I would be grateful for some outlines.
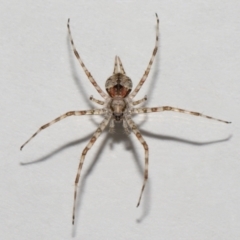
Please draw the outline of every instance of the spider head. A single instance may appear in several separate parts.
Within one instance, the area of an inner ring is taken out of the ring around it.
[[[131,92],[132,86],[132,82],[130,78],[125,75],[121,73],[116,73],[107,79],[105,86],[106,90],[111,98],[119,97],[124,98]]]

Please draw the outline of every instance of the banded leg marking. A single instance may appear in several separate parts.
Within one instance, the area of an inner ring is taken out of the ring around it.
[[[131,113],[134,114],[149,113],[156,112],[169,111],[173,111],[177,112],[184,113],[196,116],[198,116],[206,118],[217,121],[229,124],[231,122],[219,119],[206,115],[202,114],[198,112],[190,111],[178,108],[167,106],[162,106],[162,107],[144,108],[136,108],[131,110]]]
[[[89,99],[94,102],[100,105],[104,105],[105,102],[94,98],[93,96],[92,97],[91,95]]]
[[[79,165],[75,181],[74,197],[73,210],[72,219],[72,223],[74,226],[75,216],[76,203],[77,195],[77,187],[80,177],[81,172],[85,157],[87,153],[91,148],[97,139],[106,127],[108,124],[112,116],[110,116],[106,119],[104,119],[100,125],[91,138],[89,142],[85,148],[84,149],[81,156]]]
[[[129,97],[134,98],[138,92],[139,91],[146,80],[151,69],[151,67],[153,63],[155,57],[158,49],[159,33],[159,19],[157,14],[156,13],[157,22],[156,37],[155,46],[150,60],[147,68],[143,76],[138,84],[134,90]]]
[[[146,96],[142,99],[132,102],[132,103],[134,106],[144,102],[147,101],[147,96],[145,95]]]
[[[127,117],[125,118],[127,122],[131,129],[138,139],[143,146],[145,153],[145,166],[144,175],[144,179],[140,194],[139,199],[137,204],[137,208],[140,204],[141,200],[145,187],[148,178],[148,174],[149,158],[149,150],[148,146],[146,142],[142,136],[140,132],[136,126],[136,125],[130,117]]]
[[[93,110],[77,111],[70,111],[60,116],[48,123],[42,126],[20,147],[20,150],[30,141],[40,132],[46,128],[54,124],[55,123],[60,121],[67,117],[72,116],[90,115],[100,115],[105,113],[105,110],[103,109],[91,109]]]
[[[68,19],[67,27],[68,27],[69,36],[72,48],[74,53],[76,57],[83,69],[88,78],[95,88],[104,99],[108,98],[107,97],[107,94],[103,92],[103,91],[96,82],[89,71],[88,70],[80,57],[79,53],[78,53],[74,44],[74,42],[71,34],[70,25],[70,19]]]

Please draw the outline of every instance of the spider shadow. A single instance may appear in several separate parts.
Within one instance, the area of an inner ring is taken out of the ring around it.
[[[230,135],[226,138],[218,140],[214,140],[205,142],[193,141],[181,138],[170,136],[152,133],[141,129],[140,130],[143,135],[151,138],[155,138],[159,140],[175,141],[176,142],[194,145],[197,146],[203,146],[213,144],[215,144],[227,141],[231,139],[232,135]],[[150,200],[151,194],[146,194],[145,200],[143,203],[143,212],[141,217],[136,220],[137,223],[141,223],[146,217],[149,214],[150,210],[150,206],[149,204],[151,200],[151,198]],[[150,191],[149,185],[146,189],[147,189]],[[149,182],[149,179],[148,180]]]
[[[88,135],[84,137],[70,142],[61,146],[47,154],[41,157],[30,162],[21,162],[20,165],[27,165],[39,163],[47,160],[51,158],[55,155],[61,152],[70,147],[72,147],[76,145],[78,145],[83,142],[85,142],[91,138],[92,134],[88,134]]]
[[[227,137],[219,140],[215,140],[202,142],[190,140],[185,139],[172,136],[157,134],[144,130],[141,129],[141,133],[145,136],[152,137],[150,138],[155,138],[161,140],[165,140],[178,142],[182,143],[189,144],[197,146],[202,146],[206,145],[215,144],[227,141],[231,139],[232,135],[230,135]]]
[[[139,156],[135,148],[131,138],[124,133],[120,124],[116,124],[116,130],[118,134],[107,134],[104,140],[100,146],[97,153],[94,158],[91,164],[83,175],[80,181],[80,188],[78,192],[77,204],[76,211],[78,217],[76,219],[76,225],[80,217],[79,210],[78,210],[82,200],[84,194],[83,194],[86,183],[87,178],[92,172],[95,166],[103,151],[104,146],[110,141],[110,148],[113,149],[114,145],[124,141],[126,150],[131,150],[139,175],[142,177],[144,173],[144,169],[140,163],[142,156]],[[152,133],[141,129],[141,133],[145,136],[153,138],[156,138],[160,140],[177,141],[177,142],[200,146],[219,143],[227,141],[232,137],[230,136],[224,139],[205,142],[190,141],[186,139],[163,135]],[[78,145],[83,142],[87,142],[93,134],[93,132],[84,137],[70,142],[60,147],[46,155],[33,161],[26,163],[19,163],[22,165],[27,165],[42,162],[49,159],[53,156],[68,148],[73,146]],[[141,217],[136,220],[137,223],[140,223],[146,218],[150,211],[150,199],[151,195],[150,180],[148,179],[147,186],[144,193],[143,204],[143,211]],[[75,235],[75,228],[73,228],[73,235]]]

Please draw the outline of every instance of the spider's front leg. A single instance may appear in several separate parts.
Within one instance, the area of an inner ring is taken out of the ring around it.
[[[70,19],[68,19],[68,23],[67,24],[69,36],[72,48],[75,55],[79,63],[83,69],[88,78],[92,84],[99,93],[104,99],[107,99],[107,94],[103,92],[103,91],[97,83],[91,74],[86,67],[79,54],[75,47],[71,32],[70,27]]]
[[[75,216],[76,203],[77,195],[77,190],[78,184],[80,177],[81,172],[85,157],[87,153],[91,148],[97,139],[106,127],[107,126],[109,122],[112,117],[111,115],[110,115],[106,117],[99,126],[98,128],[93,135],[90,140],[86,147],[84,149],[82,153],[78,169],[75,181],[74,198],[73,210],[72,219],[72,223],[74,226]]]
[[[141,201],[142,195],[144,191],[145,187],[148,177],[148,172],[149,154],[149,150],[148,146],[146,142],[142,136],[136,125],[133,121],[130,116],[125,116],[127,123],[142,145],[144,149],[145,153],[145,166],[144,175],[144,179],[142,187],[139,198],[137,205],[137,207],[139,206]]]
[[[136,87],[130,95],[130,99],[131,98],[133,99],[139,91],[146,80],[148,76],[155,57],[157,53],[158,49],[159,33],[159,19],[157,14],[156,13],[157,24],[156,35],[155,46],[150,60],[146,70],[144,74]]]
[[[49,127],[55,123],[60,121],[66,118],[66,117],[73,116],[90,115],[100,115],[105,114],[105,110],[104,108],[102,109],[96,109],[80,111],[70,111],[62,115],[48,123],[42,126],[26,141],[20,148],[21,151],[25,145],[30,141],[40,132],[46,128]]]
[[[219,119],[206,115],[202,114],[198,112],[191,111],[182,109],[169,106],[162,106],[162,107],[144,108],[135,108],[131,109],[131,113],[133,114],[150,113],[157,112],[168,111],[172,111],[177,112],[184,113],[196,116],[198,116],[206,118],[217,121],[229,124],[231,122]]]

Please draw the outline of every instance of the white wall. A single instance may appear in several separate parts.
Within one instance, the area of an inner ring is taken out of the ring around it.
[[[1,142],[0,181],[0,239],[58,239],[131,239],[195,240],[210,239],[240,239],[240,176],[239,137],[240,43],[240,2],[236,0],[222,1],[211,0],[195,1],[144,0],[52,1],[11,1],[1,1],[0,16],[0,77],[1,87],[0,102],[1,106],[0,129]],[[80,187],[80,201],[75,228],[71,224],[74,181],[81,153],[102,117],[71,117],[42,132],[20,152],[19,148],[41,125],[70,110],[83,110],[92,108],[93,104],[88,101],[90,95],[100,98],[84,74],[71,50],[67,33],[67,19],[71,17],[71,26],[75,44],[86,65],[103,89],[106,79],[112,74],[114,57],[117,53],[122,59],[126,72],[136,86],[144,72],[154,47],[156,22],[155,11],[160,17],[160,39],[158,55],[149,77],[136,99],[148,95],[146,106],[156,106],[169,105],[199,112],[234,122],[230,125],[198,117],[171,112],[156,113],[134,117],[150,147],[149,181],[140,208],[135,208],[143,179],[144,156],[143,149],[133,134],[129,138],[122,133],[122,127],[118,128],[115,135],[103,134],[86,157]]]

